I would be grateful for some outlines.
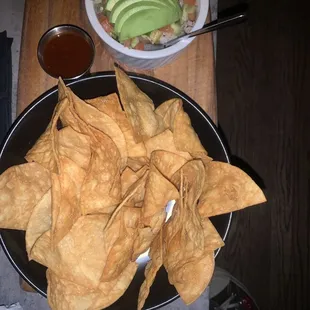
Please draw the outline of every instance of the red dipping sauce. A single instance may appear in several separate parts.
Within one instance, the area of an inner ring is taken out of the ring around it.
[[[44,34],[40,41],[38,49],[38,55],[39,61],[43,69],[50,75],[56,78],[61,77],[65,79],[76,78],[89,71],[94,59],[94,45],[89,35],[82,29],[72,25],[55,26]]]

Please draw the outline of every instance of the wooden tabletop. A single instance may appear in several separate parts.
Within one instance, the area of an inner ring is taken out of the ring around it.
[[[27,0],[25,4],[23,32],[21,46],[17,108],[18,114],[41,94],[50,88],[56,85],[56,79],[49,77],[40,67],[37,57],[37,45],[43,33],[50,28],[58,24],[68,23],[77,25],[85,29],[92,37],[95,43],[96,49],[96,54],[94,63],[90,72],[113,70],[113,60],[105,50],[100,38],[93,30],[88,20],[85,9],[83,0]],[[217,110],[215,93],[214,64],[213,46],[212,35],[208,34],[197,38],[174,62],[156,70],[141,72],[155,77],[173,85],[184,92],[196,101],[209,115],[216,123],[217,119]]]

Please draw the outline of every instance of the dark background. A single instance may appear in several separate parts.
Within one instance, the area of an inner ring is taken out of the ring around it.
[[[310,83],[309,59],[310,22],[309,13],[301,1],[274,0],[249,0],[249,21],[244,24],[218,31],[217,60],[217,87],[219,124],[227,140],[234,158],[233,163],[245,168],[264,188],[269,203],[256,207],[249,208],[235,214],[231,230],[224,248],[221,252],[218,261],[218,266],[224,268],[246,285],[262,309],[289,310],[310,309],[310,237],[309,233],[310,215],[309,195],[310,181]],[[236,0],[219,0],[219,11],[237,3]]]

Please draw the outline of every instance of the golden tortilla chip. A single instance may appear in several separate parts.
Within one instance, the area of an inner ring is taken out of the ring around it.
[[[52,229],[51,227],[52,235],[52,244],[55,245],[68,233],[75,222],[81,214],[80,204],[80,199],[81,187],[87,173],[69,158],[60,156],[59,159],[59,175],[55,174],[52,175]]]
[[[57,171],[57,165],[55,157],[55,146],[57,143],[57,134],[58,132],[57,127],[57,123],[62,112],[66,109],[69,104],[69,102],[66,97],[65,99],[59,102],[56,107],[53,113],[51,120],[44,133],[40,137],[32,148],[26,153],[25,159],[29,162],[36,162],[40,164],[49,170],[53,172]]]
[[[88,168],[91,156],[91,140],[89,136],[79,133],[70,127],[65,127],[58,132],[58,151],[60,156],[66,157],[70,159],[74,162],[80,167],[85,170],[89,169]]]
[[[191,125],[190,117],[182,110],[184,109],[179,109],[175,117],[174,124],[173,132],[174,142],[177,150],[184,152],[194,153],[197,152],[206,152],[200,141],[198,136],[195,131]]]
[[[198,205],[199,211],[202,217],[209,217],[235,211],[254,205],[265,202],[266,200],[263,192],[247,174],[240,169],[227,163],[211,161],[206,168],[206,179],[201,197]]]
[[[212,223],[207,217],[202,220],[202,224],[204,232],[204,249],[206,252],[215,251],[215,250],[224,246],[224,243],[221,237]]]
[[[187,184],[187,193],[186,191],[187,204],[192,208],[196,208],[198,200],[202,193],[203,188],[205,183],[205,168],[201,160],[191,160],[181,167],[171,178],[171,182],[176,185],[181,191],[180,185],[181,187],[181,174],[183,177],[183,181],[186,186]]]
[[[214,260],[214,255],[213,251],[212,251],[197,259],[194,259],[185,264],[173,274],[178,277],[172,281],[169,276],[169,281],[174,285],[181,297],[185,304],[188,305],[192,303],[199,298],[202,293],[204,292],[211,280],[214,270],[215,265]]]
[[[152,165],[153,165],[157,168],[160,173],[170,180],[170,179],[174,173],[182,167],[187,161],[184,157],[181,156],[171,152],[159,150],[152,152],[150,161]]]
[[[119,277],[113,281],[100,283],[98,289],[89,289],[59,277],[49,269],[47,271],[48,289],[47,291],[49,304],[52,309],[65,310],[85,310],[102,309],[107,307],[113,303],[122,296],[131,282],[137,270],[137,264],[132,262],[131,262]]]
[[[178,151],[175,145],[174,140],[174,136],[172,132],[168,129],[166,129],[166,130],[159,134],[147,140],[145,143],[146,148],[147,152],[147,157],[150,158],[153,151],[161,150],[170,152],[178,155],[188,160],[192,159],[191,155],[188,152]]]
[[[179,193],[176,187],[158,171],[156,167],[152,165],[149,172],[148,177],[146,184],[146,189],[143,206],[143,219],[151,218],[159,212],[164,211],[167,204],[170,200],[175,200],[179,198]]]
[[[142,253],[147,250],[154,239],[160,230],[165,220],[166,216],[165,209],[169,201],[179,199],[179,193],[176,187],[157,170],[155,166],[151,166],[145,187],[146,189],[142,209],[141,227],[139,229],[134,244],[133,255],[133,259],[135,259]]]
[[[26,238],[25,236],[26,244],[26,248],[29,258],[30,256],[31,250],[36,241],[42,234],[50,229],[51,225],[51,190],[48,190],[43,196],[34,208],[29,220],[26,231]]]
[[[119,212],[126,206],[130,206],[134,205],[136,201],[139,201],[143,200],[145,190],[145,186],[147,175],[147,171],[145,171],[142,177],[137,180],[136,182],[131,185],[125,194],[122,201],[113,212],[105,228],[103,229],[108,230],[109,228],[113,223],[113,222],[118,215]]]
[[[105,134],[110,137],[117,147],[121,156],[121,166],[125,168],[127,161],[127,147],[125,139],[123,133],[118,125],[111,117],[104,113],[82,100],[78,97],[72,92],[71,93],[74,107],[76,112],[79,117],[89,125],[99,130]]]
[[[160,106],[156,108],[155,113],[159,115],[163,118],[165,129],[170,129],[172,132],[174,129],[174,123],[177,112],[182,108],[182,100],[177,98],[176,98],[163,102]]]
[[[10,167],[0,175],[0,228],[26,230],[29,220],[34,208],[51,186],[50,175],[49,171],[39,164],[35,163],[28,163]]]
[[[134,138],[137,143],[148,140],[151,137],[163,131],[164,127],[163,121],[161,117],[154,112],[154,105],[151,99],[137,87],[133,81],[119,68],[115,67],[117,86],[120,94],[120,98],[128,119],[130,122],[133,129],[134,134]]]
[[[128,167],[134,171],[136,172],[143,167],[149,164],[149,159],[147,157],[143,156],[144,157],[129,157],[127,163],[127,167]]]
[[[98,287],[103,269],[106,263],[107,256],[111,248],[118,236],[113,234],[108,234],[103,231],[109,218],[109,215],[86,215],[78,218],[69,232],[57,245],[54,251],[51,247],[51,235],[50,231],[45,232],[36,242],[33,247],[31,253],[31,258],[48,267],[58,276],[85,287],[93,289]]]
[[[145,279],[140,288],[138,300],[138,310],[142,309],[149,294],[150,290],[151,287],[155,279],[157,273],[163,263],[163,259],[164,255],[163,250],[163,235],[161,230],[160,232],[152,244],[149,255],[151,259],[146,266],[145,271]]]
[[[96,143],[97,149],[93,148],[93,152],[88,170],[83,184],[81,190],[80,205],[82,214],[109,213],[113,212],[115,208],[121,200],[121,187],[120,170],[121,166],[119,153],[113,141],[109,137],[102,133],[100,133],[100,143]]]
[[[97,109],[111,117],[119,126],[124,135],[126,141],[128,157],[141,157],[146,156],[146,150],[144,145],[142,142],[136,143],[134,139],[134,133],[130,123],[121,107],[117,94],[115,93],[104,97],[100,97],[92,99],[85,101],[87,102],[97,108]]]
[[[48,283],[47,294],[48,299],[48,303],[51,309],[64,310],[84,310],[91,309],[92,304],[95,299],[98,295],[97,290],[93,289],[89,289],[62,278],[59,277],[48,268],[46,275]]]
[[[100,293],[98,297],[93,304],[93,309],[102,309],[108,307],[121,297],[125,292],[130,284],[136,272],[138,265],[134,262],[130,262],[124,270],[119,276],[119,277],[109,282],[101,282],[99,285],[99,289]]]
[[[136,173],[136,172],[131,169],[132,168],[126,167],[124,171],[122,173],[121,178],[122,192],[122,196],[123,198],[125,194],[130,186],[136,182],[139,178]]]
[[[124,207],[120,212],[117,217],[112,224],[106,231],[106,233],[111,233],[118,234],[118,237],[115,242],[112,246],[107,258],[105,266],[102,273],[101,282],[105,282],[113,280],[118,277],[125,269],[131,260],[133,244],[140,218],[141,213],[141,209]],[[115,231],[115,226],[119,226],[117,228],[118,231]],[[121,223],[117,223],[118,220]]]

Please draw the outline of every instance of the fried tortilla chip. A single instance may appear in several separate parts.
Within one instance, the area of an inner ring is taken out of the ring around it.
[[[185,304],[188,305],[192,303],[199,298],[202,293],[204,292],[211,280],[214,270],[215,265],[214,260],[214,255],[213,251],[212,251],[197,259],[194,259],[185,264],[180,268],[173,274],[178,276],[173,281],[169,278],[170,283],[173,283]]]
[[[122,201],[113,212],[104,230],[108,230],[110,226],[111,226],[121,210],[126,206],[131,206],[135,204],[135,202],[143,200],[144,195],[145,191],[145,187],[146,179],[148,174],[146,170],[143,175],[134,183],[130,186],[124,196]]]
[[[179,193],[176,187],[157,170],[155,166],[151,166],[148,176],[142,209],[141,227],[139,228],[137,236],[134,243],[133,258],[134,260],[142,253],[149,248],[150,245],[160,230],[164,222],[166,215],[165,208],[170,200],[175,200],[179,198]]]
[[[26,248],[29,258],[30,256],[31,250],[36,241],[42,234],[50,229],[52,220],[51,219],[51,190],[48,190],[43,196],[34,208],[29,220],[26,231],[26,238],[25,236],[26,244]]]
[[[115,242],[118,236],[113,234],[103,232],[109,218],[109,215],[86,215],[78,218],[69,232],[57,245],[53,250],[51,246],[51,235],[50,231],[45,232],[36,242],[32,249],[30,258],[35,260],[51,269],[55,274],[79,285],[92,289],[97,288],[99,284],[103,269],[106,263],[107,256],[112,246]]]
[[[174,142],[177,150],[184,152],[194,153],[197,152],[202,152],[206,153],[206,151],[202,145],[197,134],[191,125],[190,117],[182,110],[184,109],[179,109],[175,117],[174,124],[173,132]]]
[[[248,175],[240,169],[227,163],[211,161],[206,168],[206,179],[201,197],[198,205],[199,211],[202,217],[209,217],[235,211],[254,205],[265,202],[266,199],[262,191]]]
[[[136,172],[131,169],[132,168],[126,167],[124,171],[122,173],[121,178],[122,192],[122,196],[123,198],[125,194],[130,186],[136,182],[139,178],[136,173]]]
[[[112,281],[108,282],[101,282],[97,289],[89,289],[62,278],[59,277],[49,269],[47,271],[48,288],[47,292],[49,305],[52,309],[63,310],[85,310],[102,309],[107,307],[113,303],[122,296],[131,282],[137,270],[137,264],[132,262],[131,262],[122,273],[119,277]]]
[[[10,167],[0,175],[0,228],[26,230],[29,220],[34,208],[51,186],[50,175],[49,171],[39,164],[35,163],[28,163]]]
[[[205,168],[201,160],[190,160],[177,171],[175,173],[171,178],[171,182],[176,185],[181,192],[181,173],[183,176],[183,181],[186,186],[187,184],[187,193],[186,191],[187,204],[192,208],[196,208],[198,200],[202,193],[203,188],[205,183]]]
[[[97,108],[97,109],[111,117],[119,126],[124,135],[126,141],[128,157],[141,157],[146,156],[146,150],[144,145],[142,142],[136,143],[134,139],[134,133],[130,123],[121,107],[117,94],[115,93],[104,97],[100,97],[92,99],[85,101],[87,102]]]
[[[115,220],[112,224],[107,230],[106,233],[110,233],[118,234],[118,237],[115,242],[112,246],[109,252],[105,266],[102,273],[101,282],[107,282],[113,280],[118,277],[125,269],[131,260],[134,239],[138,226],[140,218],[141,213],[141,209],[137,208],[132,208],[124,207],[120,212]],[[118,231],[115,231],[115,226],[117,226]],[[117,223],[118,220],[120,224]]]
[[[184,157],[181,156],[171,152],[159,150],[155,151],[153,151],[151,155],[150,161],[158,170],[161,173],[168,179],[170,179],[174,173],[182,167],[187,161]]]
[[[153,242],[151,247],[149,255],[151,259],[146,266],[145,271],[145,279],[140,288],[138,300],[138,310],[142,309],[149,294],[150,290],[151,287],[155,279],[157,273],[163,263],[163,259],[164,255],[163,250],[163,235],[161,230]]]
[[[119,68],[115,67],[117,85],[120,95],[121,102],[123,106],[128,119],[130,121],[134,134],[134,138],[136,143],[148,140],[151,137],[163,131],[164,127],[163,121],[161,117],[154,112],[154,105],[151,99],[137,87],[133,81]]]
[[[77,114],[81,119],[89,125],[99,130],[105,134],[110,137],[117,147],[121,156],[121,166],[125,168],[127,161],[127,148],[125,138],[119,126],[111,117],[104,113],[82,100],[78,97],[72,92],[71,93],[74,107]]]
[[[142,157],[129,157],[127,163],[127,167],[128,167],[134,171],[136,172],[143,167],[149,164],[149,159],[145,156]]]
[[[147,152],[147,157],[150,158],[153,151],[161,150],[168,151],[172,153],[176,154],[188,160],[192,159],[191,155],[188,152],[178,151],[175,145],[174,140],[174,136],[172,132],[168,129],[166,129],[166,130],[159,134],[147,140],[145,143],[146,148]]]
[[[170,129],[172,132],[174,129],[174,123],[177,112],[182,108],[182,100],[177,98],[175,98],[167,101],[166,101],[156,108],[155,113],[159,115],[163,118],[165,129]]]
[[[204,234],[204,249],[206,252],[215,251],[215,250],[224,246],[224,242],[212,223],[208,218],[203,218],[202,223]]]
[[[100,143],[96,143],[96,148],[93,147],[93,151],[88,171],[81,189],[80,206],[82,214],[108,213],[112,213],[121,200],[121,185],[120,172],[121,166],[119,152],[115,144],[109,137],[102,133],[95,133],[100,135]]]
[[[66,157],[60,156],[59,159],[59,174],[52,174],[52,225],[51,229],[52,233],[52,242],[53,246],[59,243],[59,242],[69,231],[79,216],[81,215],[80,200],[81,187],[86,176],[86,172],[70,159]]]
[[[58,132],[58,141],[59,155],[70,159],[74,162],[80,167],[85,170],[89,169],[88,168],[91,156],[91,140],[89,136],[79,133],[70,127],[65,127]]]
[[[40,164],[50,171],[55,172],[57,171],[57,165],[55,157],[55,145],[57,142],[57,134],[58,132],[57,127],[57,123],[62,112],[66,109],[69,104],[68,98],[64,98],[63,100],[58,103],[53,113],[51,120],[44,133],[40,137],[32,148],[26,153],[25,159],[29,162],[36,162]]]

